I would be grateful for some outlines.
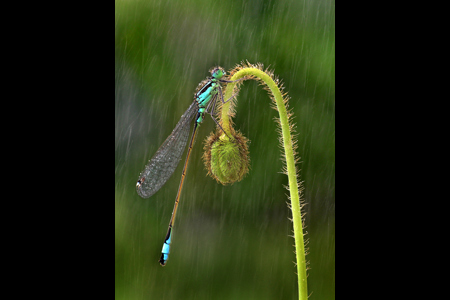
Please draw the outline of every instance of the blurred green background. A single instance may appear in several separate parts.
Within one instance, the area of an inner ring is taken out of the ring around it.
[[[193,151],[177,215],[170,258],[165,268],[157,263],[172,211],[183,163],[178,168],[163,188],[149,199],[141,199],[135,191],[136,180],[146,164],[173,129],[180,117],[193,101],[193,94],[198,84],[209,75],[208,70],[218,64],[228,71],[243,60],[268,65],[284,83],[294,114],[301,163],[298,167],[305,187],[307,236],[309,252],[308,291],[313,299],[335,299],[335,2],[331,0],[317,1],[246,1],[166,0],[162,1],[116,0],[115,6],[115,299],[297,299],[297,283],[292,233],[291,214],[286,204],[288,191],[282,186],[289,184],[286,175],[281,174],[282,160],[274,119],[278,113],[270,107],[270,98],[255,81],[246,81],[243,85],[237,102],[235,126],[250,140],[251,171],[242,181],[229,186],[222,186],[208,176],[201,158],[204,139],[214,128],[214,123],[208,116],[201,125]]]

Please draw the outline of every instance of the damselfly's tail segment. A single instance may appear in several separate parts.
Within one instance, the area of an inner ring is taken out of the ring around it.
[[[166,262],[167,262],[170,250],[171,239],[172,231],[172,227],[170,226],[167,233],[162,249],[162,254],[160,258],[159,263],[162,265],[160,266],[165,266]]]

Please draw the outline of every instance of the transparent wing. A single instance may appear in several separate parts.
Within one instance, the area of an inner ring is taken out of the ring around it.
[[[160,147],[141,173],[136,185],[136,190],[139,195],[144,198],[148,198],[158,191],[166,182],[174,172],[180,161],[188,140],[191,122],[194,116],[198,111],[198,104],[194,101],[182,116],[171,134]]]

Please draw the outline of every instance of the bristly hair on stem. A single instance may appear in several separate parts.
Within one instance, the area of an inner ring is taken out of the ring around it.
[[[213,134],[205,148],[210,154],[205,153],[204,157],[209,157],[209,167],[208,171],[212,173],[215,157],[222,160],[217,169],[220,177],[227,173],[229,168],[233,169],[232,175],[225,175],[224,184],[235,182],[235,178],[243,178],[236,175],[244,170],[248,172],[248,165],[242,168],[238,168],[238,164],[248,164],[248,154],[247,141],[241,134],[237,134],[233,127],[232,117],[236,116],[235,106],[241,85],[246,80],[253,79],[258,81],[267,90],[272,103],[270,107],[278,111],[280,117],[275,120],[278,125],[277,131],[280,135],[279,140],[282,149],[283,173],[287,175],[289,183],[287,187],[290,193],[288,206],[292,213],[293,230],[294,234],[297,272],[298,277],[299,299],[304,300],[308,299],[307,288],[307,271],[308,264],[305,258],[306,253],[303,230],[305,225],[304,220],[305,215],[301,211],[305,204],[303,194],[304,188],[296,165],[300,162],[297,151],[298,145],[293,120],[293,111],[289,107],[289,96],[284,90],[283,84],[273,72],[259,63],[251,64],[247,61],[236,65],[229,73],[228,81],[244,80],[227,83],[223,98],[228,99],[234,96],[228,103],[219,103],[218,115],[220,124],[225,133]],[[230,164],[230,159],[236,159],[236,163]],[[214,155],[213,149],[217,150]],[[218,143],[220,147],[215,148]]]

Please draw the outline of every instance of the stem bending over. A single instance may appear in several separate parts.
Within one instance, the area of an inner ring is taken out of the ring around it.
[[[303,229],[304,224],[302,218],[301,208],[303,207],[304,203],[302,196],[303,192],[302,182],[298,180],[298,176],[296,165],[299,159],[295,157],[297,145],[291,133],[293,130],[293,124],[291,120],[292,112],[288,110],[288,98],[287,93],[282,94],[283,86],[270,70],[263,70],[262,64],[252,65],[248,62],[236,66],[230,73],[230,78],[231,82],[227,85],[224,97],[226,99],[237,94],[242,81],[239,79],[253,79],[258,81],[264,86],[273,102],[276,109],[279,113],[278,123],[281,129],[281,135],[280,140],[284,150],[283,157],[285,162],[284,173],[288,176],[293,226],[296,254],[296,258],[299,292],[299,299],[303,300],[307,300],[307,280],[305,252]],[[220,105],[221,111],[219,112],[221,127],[228,136],[237,136],[232,126],[232,122],[231,118],[235,114],[234,110],[235,98],[233,100]],[[223,135],[221,140],[228,140]],[[222,153],[217,157],[224,156]]]

